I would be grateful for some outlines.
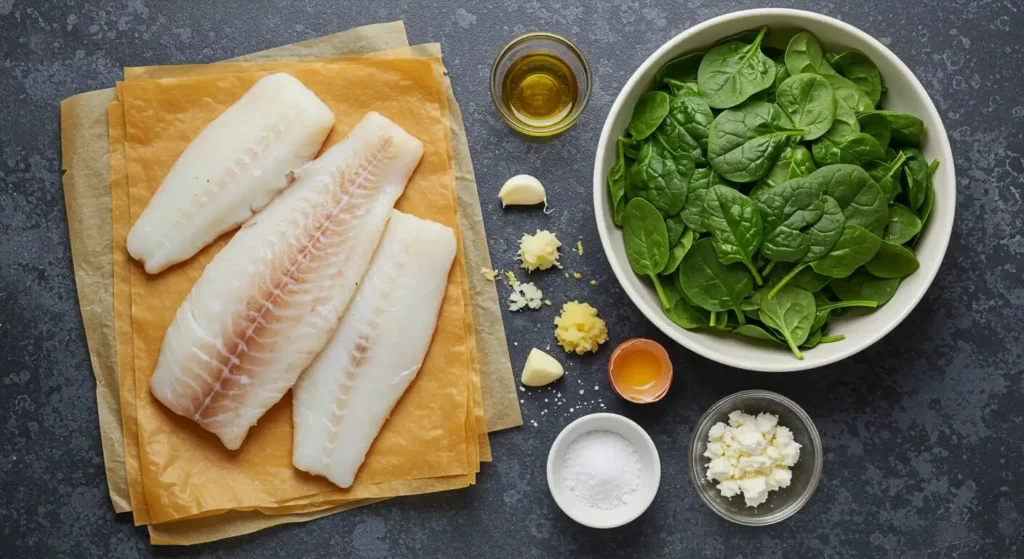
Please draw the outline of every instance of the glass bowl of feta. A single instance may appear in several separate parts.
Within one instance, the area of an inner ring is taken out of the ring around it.
[[[823,461],[821,440],[813,421],[799,405],[780,394],[763,390],[749,390],[730,395],[716,403],[702,416],[692,434],[690,453],[690,476],[698,496],[718,515],[734,523],[751,526],[765,526],[779,522],[795,514],[810,500],[818,484]]]

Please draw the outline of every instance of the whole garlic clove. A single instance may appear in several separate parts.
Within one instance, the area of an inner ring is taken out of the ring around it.
[[[546,192],[540,181],[531,175],[522,174],[514,176],[506,181],[500,190],[498,196],[504,207],[511,205],[532,205],[546,203]]]

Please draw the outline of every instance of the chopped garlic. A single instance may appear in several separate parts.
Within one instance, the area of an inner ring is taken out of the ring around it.
[[[532,205],[544,203],[546,207],[546,193],[544,188],[540,181],[531,175],[522,174],[514,176],[507,180],[500,190],[498,196],[502,202],[503,207],[511,205]]]
[[[495,269],[489,269],[485,267],[481,267],[480,272],[484,276],[486,280],[493,282],[495,281],[499,271]]]
[[[576,250],[578,254],[578,255],[582,256],[583,254],[583,247],[581,241],[578,241],[576,245]]]
[[[598,283],[598,281],[596,280],[590,280],[589,284],[590,283],[592,285],[597,285]]]
[[[518,311],[527,306],[531,309],[539,309],[542,305],[542,291],[532,283],[518,283],[514,286],[513,291],[509,298],[509,310],[514,311]]]
[[[582,277],[582,275],[581,274],[577,272],[573,272],[572,275],[575,279],[581,279]]]
[[[567,272],[564,273],[565,278],[569,278],[569,273]]]
[[[530,272],[537,270],[546,270],[553,266],[560,267],[558,249],[561,245],[556,236],[549,231],[538,229],[535,235],[524,234],[520,242],[519,258],[523,268]]]
[[[608,341],[608,332],[605,322],[597,316],[597,310],[589,304],[572,301],[563,305],[560,316],[555,318],[554,322],[556,326],[555,335],[558,342],[568,353],[573,351],[581,355],[587,352],[596,352],[600,344]]]
[[[508,283],[510,287],[514,289],[518,287],[519,283],[516,277],[512,271],[505,271],[504,274]]]
[[[544,299],[543,303],[546,305],[550,306],[552,304],[550,300],[548,299]]]
[[[556,359],[544,352],[534,347],[528,356],[523,369],[521,377],[521,383],[526,386],[534,387],[547,385],[561,378],[564,374],[564,368]]]

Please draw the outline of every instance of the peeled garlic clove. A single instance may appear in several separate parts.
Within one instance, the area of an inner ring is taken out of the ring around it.
[[[564,370],[561,364],[552,357],[539,349],[533,348],[527,358],[521,377],[521,383],[526,386],[537,387],[549,384],[557,380],[563,376]]]
[[[500,190],[498,196],[503,203],[503,207],[511,205],[533,205],[542,203],[546,203],[546,193],[544,188],[540,181],[534,177],[526,174],[521,174],[513,177],[507,180]]]

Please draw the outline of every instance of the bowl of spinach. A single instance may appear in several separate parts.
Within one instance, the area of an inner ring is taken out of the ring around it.
[[[614,103],[601,134],[594,172],[595,212],[604,250],[627,295],[656,326],[682,345],[713,360],[740,368],[770,372],[808,369],[839,361],[880,340],[912,311],[936,276],[950,239],[955,204],[955,175],[949,141],[935,106],[916,77],[891,51],[862,31],[827,16],[797,10],[761,9],[728,14],[690,28],[661,47],[634,73]]]

